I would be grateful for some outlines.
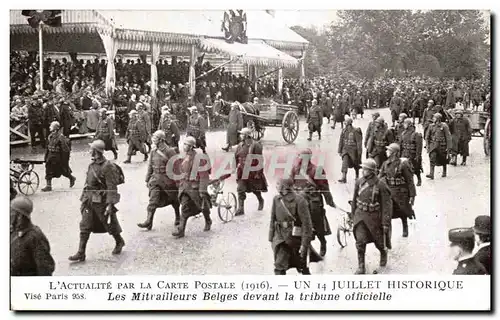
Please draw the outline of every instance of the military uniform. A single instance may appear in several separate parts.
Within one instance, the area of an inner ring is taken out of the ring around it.
[[[201,149],[205,154],[206,142],[206,138],[205,134],[206,128],[206,121],[202,116],[197,113],[190,115],[188,120],[187,135],[196,138],[196,147]]]
[[[161,130],[165,132],[166,140],[167,145],[171,147],[176,149],[178,153],[178,146],[180,138],[180,132],[178,127],[175,121],[172,120],[170,116],[162,116],[159,123],[158,130]]]
[[[139,120],[144,123],[147,136],[146,137],[146,143],[150,145],[151,137],[152,125],[150,116],[148,112],[146,111],[138,111],[137,115]]]
[[[370,122],[369,123],[366,132],[364,142],[364,147],[367,148],[369,142],[370,144],[373,139],[373,137],[376,125],[376,121],[374,120]],[[368,149],[366,149],[366,158],[369,158]]]
[[[318,134],[320,140],[321,138],[321,128],[323,121],[323,112],[320,106],[318,105],[314,105],[310,110],[307,117],[307,120],[309,132],[309,136],[308,140],[311,140],[313,132],[317,132]]]
[[[115,138],[114,133],[114,127],[113,120],[107,116],[105,119],[100,119],[97,125],[94,140],[101,140],[105,142],[105,151],[111,150],[114,154],[116,159],[117,153],[117,147]]]
[[[434,166],[443,166],[443,176],[446,177],[446,168],[448,161],[447,156],[447,152],[451,147],[451,137],[450,132],[448,126],[444,123],[437,123],[429,126],[426,136],[427,146],[427,151],[429,155],[431,170],[429,176],[433,178],[434,170]]]
[[[432,121],[434,114],[439,113],[440,113],[441,106],[436,105],[429,108],[428,106],[424,111],[422,117],[423,118],[424,136],[425,138],[428,129],[431,124],[432,126]]]
[[[394,137],[392,132],[383,125],[379,125],[374,131],[373,138],[369,144],[367,148],[369,157],[373,158],[376,162],[379,169],[383,162],[387,160],[386,151],[386,147],[394,141]]]
[[[409,159],[412,166],[412,172],[417,176],[418,180],[417,186],[421,184],[421,179],[420,174],[422,171],[422,150],[423,144],[422,139],[422,135],[416,131],[414,127],[411,126],[404,130],[400,136],[401,156],[402,157]]]
[[[147,134],[145,124],[141,120],[137,119],[130,119],[128,126],[126,135],[126,139],[128,143],[128,150],[127,155],[132,156],[136,150],[144,154],[147,160],[147,154],[145,148],[145,143],[147,140]]]
[[[16,230],[12,229],[10,235],[10,276],[51,276],[55,269],[55,263],[50,252],[50,245],[46,237],[39,227],[38,227],[30,223],[21,230]]]
[[[237,190],[240,211],[239,210],[238,215],[244,213],[244,202],[246,198],[246,193],[254,193],[259,201],[259,210],[262,210],[264,201],[260,192],[267,192],[267,181],[264,174],[263,163],[261,163],[262,168],[257,171],[250,171],[250,168],[259,165],[259,159],[252,159],[252,161],[247,161],[247,157],[250,155],[255,155],[260,158],[261,162],[263,161],[262,153],[263,149],[260,142],[254,141],[249,145],[244,141],[241,141],[238,146],[235,153],[235,159],[237,167]],[[245,175],[248,170],[248,176]]]
[[[227,133],[226,134],[226,142],[228,147],[230,147],[238,144],[239,138],[238,133],[243,127],[243,117],[239,109],[229,110]]]
[[[339,140],[338,152],[341,156],[342,160],[342,166],[341,171],[344,176],[344,181],[347,173],[348,168],[354,168],[356,173],[356,177],[358,177],[361,162],[362,150],[362,133],[360,128],[356,128],[351,125],[347,125],[342,131]]]
[[[402,110],[404,102],[402,98],[398,96],[393,96],[393,97],[390,102],[390,106],[392,121],[394,123],[397,121]]]
[[[454,118],[451,122],[449,126],[451,136],[452,140],[452,144],[451,153],[453,157],[453,162],[452,164],[456,165],[456,159],[457,155],[461,155],[463,158],[463,163],[465,165],[466,159],[469,155],[469,143],[471,139],[472,135],[472,130],[470,120],[462,116],[461,118]]]
[[[50,180],[54,178],[58,178],[62,176],[66,177],[72,181],[74,177],[71,175],[72,171],[69,166],[70,150],[69,139],[64,136],[61,132],[57,131],[50,134],[48,138],[48,142],[47,147],[45,154],[46,180]]]
[[[288,269],[295,267],[300,270],[303,266],[299,252],[301,246],[308,248],[312,237],[312,224],[307,201],[302,196],[291,193],[285,196],[278,195],[274,197],[271,211],[271,215],[268,238],[272,245],[274,257],[274,272],[278,275],[284,275]],[[300,236],[292,236],[292,230],[294,226],[301,228]]]

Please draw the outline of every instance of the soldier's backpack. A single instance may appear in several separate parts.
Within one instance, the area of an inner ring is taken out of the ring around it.
[[[113,169],[115,180],[115,184],[118,185],[124,184],[125,180],[125,177],[122,169],[118,164],[109,162],[111,165]]]

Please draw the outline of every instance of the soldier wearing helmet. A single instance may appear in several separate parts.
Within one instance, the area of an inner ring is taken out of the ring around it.
[[[67,258],[71,261],[85,261],[86,257],[86,248],[91,233],[108,233],[113,236],[116,244],[111,254],[120,254],[125,244],[125,242],[121,235],[122,229],[119,223],[116,213],[118,211],[115,205],[120,201],[120,195],[117,189],[117,182],[116,171],[113,164],[105,158],[104,154],[105,148],[105,143],[101,140],[95,140],[90,145],[91,162],[87,170],[85,183],[80,200],[82,202],[81,207],[80,237],[79,245],[77,253]]]
[[[151,118],[149,114],[148,110],[146,110],[145,102],[145,97],[141,95],[140,100],[141,102],[136,104],[137,115],[138,119],[142,122],[144,123],[146,131],[147,137],[145,142],[148,147],[151,148],[151,136],[152,128]]]
[[[274,197],[272,206],[268,240],[271,242],[274,255],[274,275],[286,275],[286,271],[291,268],[296,268],[301,274],[311,274],[306,262],[308,251],[312,237],[312,224],[307,201],[300,195],[296,194],[293,190],[294,181],[290,179],[282,179],[278,184],[278,194]]]
[[[471,139],[472,135],[472,128],[471,123],[469,119],[463,116],[463,110],[457,109],[455,112],[455,117],[451,120],[449,125],[450,133],[452,137],[451,159],[450,164],[456,166],[457,162],[457,155],[462,155],[462,161],[461,165],[464,166],[466,165],[466,160],[469,155],[469,143]]]
[[[69,179],[69,183],[70,188],[74,186],[76,179],[71,173],[72,173],[69,163],[71,148],[69,138],[65,137],[60,131],[60,126],[59,122],[55,121],[50,124],[50,129],[51,133],[48,138],[47,148],[45,153],[46,185],[42,190],[44,192],[52,191],[52,179],[63,176]]]
[[[137,111],[133,110],[129,112],[129,122],[126,134],[126,138],[128,145],[127,159],[123,163],[131,163],[131,157],[138,151],[144,154],[144,161],[147,161],[148,155],[145,149],[145,144],[148,138],[148,136],[145,123],[140,119],[139,120]]]
[[[423,112],[422,118],[424,123],[423,122],[424,130],[424,137],[426,136],[427,130],[429,126],[433,123],[433,118],[434,114],[439,113],[442,109],[440,105],[435,105],[434,100],[429,100],[427,106],[427,107]]]
[[[345,127],[342,131],[339,140],[338,152],[342,160],[342,166],[341,168],[342,178],[337,181],[343,183],[347,183],[347,174],[348,168],[354,168],[357,179],[359,175],[359,166],[361,162],[362,150],[362,132],[360,128],[353,127],[353,122],[352,118],[346,115],[345,118]]]
[[[430,172],[426,177],[432,180],[434,179],[435,166],[443,166],[442,178],[447,176],[447,166],[448,160],[447,158],[448,152],[451,148],[452,144],[451,135],[447,124],[441,122],[442,117],[440,113],[435,113],[433,116],[433,123],[428,128],[425,138],[430,161]]]
[[[394,136],[392,131],[388,129],[383,118],[379,117],[375,122],[375,127],[373,137],[369,142],[367,148],[367,152],[369,157],[375,159],[377,166],[379,169],[383,162],[387,159],[386,154],[386,147],[394,141]]]
[[[312,153],[311,149],[305,149],[299,153],[292,169],[290,177],[294,184],[296,191],[306,199],[308,203],[314,230],[314,235],[318,237],[321,245],[320,250],[320,255],[323,256],[326,254],[326,241],[325,236],[331,234],[331,232],[326,215],[325,216],[324,202],[331,207],[336,207],[329,188],[329,185],[324,168],[316,166],[312,161]]]
[[[407,114],[405,113],[400,113],[399,118],[393,130],[394,140],[395,142],[400,143],[401,135],[403,131],[404,130],[403,125],[404,120],[408,118]]]
[[[335,129],[337,121],[341,123],[341,129],[343,129],[344,125],[344,115],[345,113],[341,105],[341,95],[340,93],[333,97],[332,96],[333,106],[333,124],[330,128]]]
[[[96,133],[93,140],[101,140],[105,142],[105,150],[111,150],[114,155],[114,159],[116,160],[118,156],[117,147],[114,130],[114,122],[111,118],[107,116],[107,109],[102,107],[99,111],[100,115],[100,118],[96,128]]]
[[[402,98],[401,99],[401,94],[397,89],[394,93],[392,98],[389,103],[390,111],[391,109],[392,125],[394,128],[395,124],[395,123],[398,118],[400,113],[401,113],[404,106],[404,102]]]
[[[179,154],[179,149],[180,131],[177,125],[176,121],[173,120],[169,110],[169,106],[163,106],[162,109],[162,113],[159,125],[157,130],[162,130],[165,134],[166,139],[165,142],[168,146],[174,148]]]
[[[372,122],[371,120],[366,131],[366,133],[364,141],[364,147],[367,148],[368,144],[368,143],[373,137],[375,129],[376,124],[376,120],[380,117],[380,113],[378,112],[376,112],[372,114]],[[368,150],[367,153],[366,157],[368,158]]]
[[[235,215],[242,215],[245,213],[244,208],[244,203],[246,199],[246,193],[254,193],[257,198],[259,203],[258,208],[259,211],[263,210],[264,204],[264,200],[261,194],[263,192],[267,192],[267,181],[264,172],[264,160],[262,154],[263,148],[260,142],[253,140],[251,128],[243,128],[240,132],[240,141],[235,153],[235,157],[237,168],[237,175],[236,179],[237,183],[238,207]],[[249,155],[253,158],[251,162],[246,160]]]
[[[200,154],[196,152],[196,139],[191,136],[187,136],[184,141],[184,148],[185,156],[182,161],[180,169],[182,177],[179,184],[179,198],[181,209],[180,223],[177,225],[177,230],[171,234],[177,238],[184,237],[187,221],[190,217],[197,215],[201,212],[204,216],[205,224],[204,231],[210,231],[212,223],[210,216],[211,202],[210,197],[207,191],[208,184],[211,171],[211,166],[210,159],[206,153]]]
[[[192,112],[188,119],[187,126],[187,136],[190,136],[196,139],[196,147],[200,148],[206,154],[206,138],[205,134],[207,127],[207,123],[205,119],[199,114],[196,106],[192,106],[192,107],[188,109]]]
[[[364,111],[364,107],[366,103],[364,96],[362,96],[360,91],[357,91],[352,100],[352,106],[351,115],[352,113],[354,119],[358,118],[357,117],[357,114],[360,114],[362,119],[363,117]]]
[[[380,170],[379,178],[385,179],[385,181],[391,191],[394,208],[392,217],[393,219],[400,218],[402,222],[403,232],[403,237],[408,237],[408,218],[413,219],[414,217],[413,207],[416,194],[416,189],[413,180],[413,174],[410,161],[406,158],[400,158],[400,146],[396,143],[392,143],[387,148],[387,155],[388,159],[384,162]],[[390,243],[391,231],[389,231],[387,242],[389,248],[391,248]]]
[[[417,186],[421,186],[422,158],[422,152],[423,142],[422,135],[417,132],[411,119],[408,118],[403,121],[403,131],[400,138],[401,157],[409,159],[412,168],[412,172],[417,176]]]
[[[356,243],[358,258],[358,268],[354,274],[366,274],[365,257],[366,245],[373,242],[380,253],[380,266],[385,267],[387,263],[387,258],[386,235],[390,229],[392,213],[392,203],[390,191],[387,185],[377,177],[376,173],[377,169],[377,164],[374,159],[367,159],[362,165],[362,177],[356,181],[354,191],[353,199],[351,205],[351,214],[353,221],[353,230]]]
[[[307,120],[309,132],[309,138],[306,140],[311,141],[312,139],[312,134],[315,132],[319,133],[318,134],[318,139],[321,140],[321,128],[323,121],[323,112],[316,99],[312,100],[312,106],[307,116]]]
[[[28,197],[20,196],[10,201],[10,276],[52,276],[55,269],[55,263],[51,255],[49,241],[39,227],[33,224],[31,220],[31,214],[33,210],[33,203]]]
[[[145,182],[149,190],[149,203],[147,207],[147,217],[145,222],[137,224],[139,228],[144,228],[148,230],[152,230],[154,216],[157,209],[171,205],[175,212],[175,226],[180,225],[180,205],[178,197],[178,188],[173,174],[179,174],[179,161],[175,161],[175,157],[177,153],[175,149],[167,145],[165,131],[159,130],[153,134],[152,139],[153,146],[150,154]]]

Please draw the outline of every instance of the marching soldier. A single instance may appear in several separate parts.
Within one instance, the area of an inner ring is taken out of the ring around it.
[[[372,114],[372,122],[371,120],[366,131],[366,135],[364,140],[364,144],[365,150],[373,137],[375,129],[376,124],[376,120],[380,117],[380,113],[378,112],[376,112]],[[369,158],[368,153],[368,149],[366,152],[366,158]]]
[[[196,147],[201,149],[206,154],[206,140],[205,133],[207,125],[205,119],[199,115],[197,107],[193,106],[193,107],[189,108],[191,115],[188,120],[187,135],[195,138],[196,142]]]
[[[475,252],[475,259],[487,270],[487,274],[491,274],[492,270],[491,259],[491,220],[490,216],[482,215],[476,217],[475,222],[473,229],[477,246]]]
[[[312,237],[312,223],[307,202],[304,198],[293,191],[293,181],[289,179],[282,179],[278,185],[278,195],[274,196],[271,212],[271,217],[269,229],[269,241],[271,242],[274,255],[274,275],[286,275],[287,270],[295,267],[301,274],[311,274],[306,262],[308,251]]]
[[[162,130],[165,134],[165,143],[170,147],[175,149],[177,153],[179,153],[179,149],[180,131],[175,121],[173,121],[172,117],[169,111],[169,107],[165,105],[162,109],[162,114],[159,125],[158,130]]]
[[[103,108],[99,110],[100,114],[100,119],[97,125],[96,132],[94,140],[101,140],[105,142],[105,151],[111,150],[114,155],[114,159],[116,160],[118,156],[117,152],[117,148],[114,131],[114,127],[113,120],[107,116],[107,109]]]
[[[369,142],[367,149],[369,157],[374,159],[377,164],[377,168],[380,168],[383,162],[387,159],[386,154],[386,147],[394,141],[394,137],[392,131],[388,129],[382,117],[378,117],[375,123],[375,128],[371,145]]]
[[[10,217],[11,221],[10,232],[10,276],[52,276],[55,269],[55,263],[51,255],[49,241],[39,227],[34,225],[31,220],[31,214],[33,210],[33,203],[29,198],[22,196],[13,199],[10,203]]]
[[[146,177],[146,183],[149,190],[149,203],[147,207],[147,217],[145,222],[137,224],[140,228],[152,229],[154,216],[157,209],[171,205],[175,212],[175,226],[178,226],[180,222],[180,205],[178,197],[178,188],[172,174],[176,168],[169,162],[177,153],[174,148],[170,147],[166,144],[166,136],[163,131],[159,130],[153,134],[152,139],[153,147],[149,158],[149,162]]]
[[[466,160],[469,155],[469,143],[471,139],[472,135],[472,128],[469,119],[463,117],[463,110],[458,109],[455,113],[455,118],[451,122],[449,126],[450,131],[452,138],[452,145],[451,152],[452,158],[450,164],[456,166],[457,164],[457,156],[459,153],[462,157],[462,161],[461,165],[464,166],[466,165]]]
[[[147,161],[148,157],[145,148],[145,143],[147,140],[147,133],[146,128],[144,122],[139,119],[137,115],[137,111],[133,110],[129,113],[129,122],[126,134],[126,138],[128,145],[127,159],[123,163],[131,163],[131,158],[135,151],[139,151],[144,154],[144,161]]]
[[[260,162],[261,169],[255,171],[251,171],[250,168],[258,166],[260,161],[263,161],[262,153],[263,149],[261,143],[257,141],[254,141],[251,135],[251,129],[247,128],[243,128],[240,132],[240,139],[241,141],[236,150],[235,157],[237,168],[237,182],[238,204],[238,208],[235,214],[236,216],[245,214],[244,203],[246,199],[246,193],[254,193],[259,201],[258,209],[259,211],[263,210],[264,204],[264,200],[261,193],[263,192],[267,192],[267,181],[263,171],[264,164]],[[252,156],[251,161],[247,161],[247,156]]]
[[[321,244],[320,251],[320,255],[323,256],[326,254],[326,241],[325,236],[332,234],[325,213],[323,197],[328,206],[336,207],[329,189],[329,186],[325,171],[322,167],[318,167],[311,162],[312,152],[309,148],[299,154],[296,162],[292,170],[291,178],[295,188],[301,196],[308,201],[309,209],[313,225],[314,235],[317,236]]]
[[[399,118],[394,128],[394,141],[398,143],[399,145],[401,142],[401,135],[404,129],[403,123],[405,119],[409,118],[408,117],[406,113],[401,113],[399,116]]]
[[[425,141],[426,139],[426,146],[430,161],[430,173],[426,177],[432,180],[434,179],[434,172],[435,166],[443,166],[442,177],[446,177],[447,173],[447,161],[448,163],[447,155],[448,151],[451,147],[451,135],[448,126],[444,123],[441,122],[441,116],[440,112],[433,115],[433,124],[430,125],[427,131]]]
[[[312,106],[307,116],[307,120],[309,132],[309,138],[306,140],[311,141],[312,139],[312,134],[315,132],[319,133],[318,134],[319,140],[321,140],[321,128],[323,121],[323,112],[321,108],[318,104],[316,99],[312,100]]]
[[[435,105],[433,100],[429,100],[427,106],[428,107],[424,109],[422,117],[423,121],[424,133],[424,138],[426,135],[428,127],[432,124],[433,120],[433,117],[435,113],[439,112],[441,106]]]
[[[417,132],[411,119],[408,118],[404,120],[403,125],[404,130],[403,131],[400,138],[401,146],[401,156],[405,158],[409,159],[412,166],[412,171],[417,177],[417,186],[421,186],[422,180],[421,181],[422,163],[422,146],[423,148],[422,135]]]
[[[414,217],[413,207],[416,193],[411,166],[408,159],[404,158],[399,158],[400,150],[400,146],[396,143],[392,143],[387,148],[387,155],[388,159],[384,162],[380,170],[379,177],[385,180],[386,183],[391,191],[393,202],[393,210],[392,219],[400,218],[402,222],[403,232],[403,237],[408,237],[408,218],[413,219]],[[391,250],[391,229],[387,236],[387,247]]]
[[[197,153],[195,149],[196,145],[196,139],[191,136],[187,136],[184,142],[184,152],[186,153],[181,165],[181,173],[183,176],[179,186],[179,199],[181,206],[181,213],[180,222],[176,231],[171,234],[177,238],[181,238],[185,236],[185,231],[188,218],[196,215],[202,212],[205,220],[205,224],[204,231],[210,231],[212,223],[210,216],[211,203],[207,190],[211,168],[210,160],[206,154],[201,155]]]
[[[81,204],[80,240],[78,250],[76,254],[67,258],[71,261],[85,261],[86,257],[86,247],[91,233],[109,233],[115,240],[115,247],[111,254],[120,254],[125,244],[125,242],[121,235],[122,229],[116,215],[117,210],[116,205],[120,200],[120,195],[117,190],[118,178],[113,164],[104,157],[105,143],[101,140],[96,140],[90,144],[90,150],[92,161],[89,165],[86,175],[86,180],[84,189],[80,198]]]
[[[70,183],[70,188],[74,186],[76,179],[72,174],[72,170],[69,166],[70,153],[71,149],[69,139],[60,133],[60,127],[59,122],[55,121],[50,124],[50,129],[51,133],[48,138],[47,148],[45,154],[46,176],[45,175],[47,185],[42,190],[42,192],[47,192],[52,191],[52,179],[63,176],[68,178]]]
[[[472,228],[455,228],[449,230],[448,236],[450,243],[450,247],[452,251],[453,259],[458,262],[457,268],[453,271],[453,275],[483,275],[487,274],[486,268],[475,259],[473,253],[474,245],[474,233]]]
[[[243,128],[243,117],[240,111],[239,107],[237,103],[232,103],[228,118],[228,123],[226,139],[226,146],[221,149],[228,152],[233,146],[238,144],[238,135],[239,131]],[[225,118],[224,114],[219,116]]]
[[[342,178],[337,181],[342,183],[346,183],[348,179],[346,179],[348,168],[354,168],[356,177],[356,180],[359,176],[359,170],[361,161],[362,151],[362,132],[360,128],[353,127],[353,121],[351,117],[345,115],[345,127],[342,131],[339,140],[338,152],[342,160],[342,166],[341,170],[342,174]]]
[[[389,105],[391,112],[392,122],[392,126],[396,126],[395,125],[396,120],[399,118],[399,115],[402,110],[404,103],[403,99],[401,98],[400,93],[397,89],[394,93]]]
[[[363,177],[357,180],[355,184],[353,199],[351,204],[352,208],[351,214],[353,219],[354,234],[358,256],[358,268],[354,274],[366,274],[365,259],[366,245],[373,242],[380,253],[380,266],[383,267],[387,265],[387,259],[386,236],[390,229],[392,213],[392,204],[390,191],[386,184],[376,176],[377,165],[374,159],[367,159],[362,165],[363,173]]]
[[[152,126],[151,120],[148,111],[145,111],[145,106],[143,102],[141,102],[136,104],[136,108],[137,114],[139,120],[144,123],[146,131],[146,135],[147,133],[145,144],[149,147],[149,151],[151,148],[151,134],[152,130],[151,126]]]

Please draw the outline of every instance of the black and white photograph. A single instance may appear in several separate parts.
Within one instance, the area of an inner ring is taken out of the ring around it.
[[[286,309],[293,302],[305,309],[366,308],[376,300],[381,311],[392,308],[408,294],[427,301],[433,311],[443,303],[439,294],[470,295],[456,310],[491,310],[490,280],[492,272],[491,227],[492,194],[491,15],[490,10],[335,10],[252,9],[196,10],[61,9],[10,9],[9,63],[10,147],[10,264],[11,310],[80,310],[70,303],[85,303],[87,310],[154,310],[173,309],[203,308],[223,310],[225,304],[238,302],[237,309],[257,310]],[[253,276],[266,281],[236,282],[238,276]],[[318,304],[330,300],[344,301],[342,307]],[[486,302],[472,304],[471,294]],[[20,287],[31,282],[38,290]]]

